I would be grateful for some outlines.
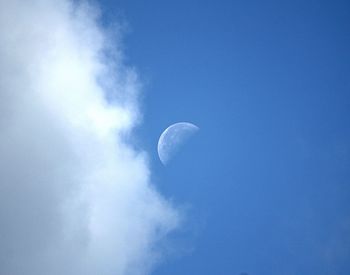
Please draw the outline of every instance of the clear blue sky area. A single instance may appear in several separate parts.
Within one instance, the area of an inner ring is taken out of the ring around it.
[[[169,243],[171,249],[162,265],[155,271],[154,275],[234,274],[265,275],[350,275],[350,1],[168,1],[102,0],[101,4],[108,22],[117,19],[128,23],[128,31],[124,39],[126,62],[136,67],[144,84],[142,106],[144,120],[139,129],[139,145],[150,154],[153,180],[160,192],[184,210],[188,218],[182,228],[171,236]],[[177,121],[189,121],[201,127],[199,133],[186,144],[166,168],[160,164],[156,150],[158,137],[167,126]]]

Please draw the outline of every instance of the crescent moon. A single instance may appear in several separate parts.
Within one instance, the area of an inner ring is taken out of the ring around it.
[[[174,124],[173,124],[164,130],[159,139],[157,148],[160,161],[161,161],[165,166],[177,151],[181,145],[200,129],[192,123],[186,122],[179,122]]]

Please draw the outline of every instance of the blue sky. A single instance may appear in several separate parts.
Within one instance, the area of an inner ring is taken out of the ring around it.
[[[350,168],[350,53],[350,4],[346,1],[148,1],[124,1],[100,1],[108,19],[119,18],[126,21],[129,29],[124,41],[127,62],[137,67],[144,84],[142,105],[144,120],[139,130],[140,144],[150,153],[156,187],[167,197],[186,208],[188,219],[182,231],[173,234],[173,240],[180,252],[172,254],[153,274],[163,274],[267,274],[350,274],[350,236]],[[202,129],[166,168],[162,167],[157,159],[156,144],[161,131],[176,121],[191,121]]]

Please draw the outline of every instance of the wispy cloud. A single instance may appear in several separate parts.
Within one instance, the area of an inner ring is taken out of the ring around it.
[[[48,275],[113,274],[147,274],[159,257],[157,245],[167,233],[178,225],[178,213],[156,191],[149,182],[149,171],[145,153],[135,151],[126,137],[130,135],[140,116],[137,105],[138,84],[137,75],[123,64],[119,44],[98,25],[99,10],[87,4],[78,4],[74,1],[37,0],[29,1],[0,1],[0,211],[0,274]]]

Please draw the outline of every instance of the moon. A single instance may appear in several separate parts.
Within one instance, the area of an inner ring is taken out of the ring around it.
[[[185,141],[195,134],[200,128],[195,125],[188,122],[179,122],[169,126],[169,127],[164,130],[159,139],[157,148],[159,157],[161,161],[165,166],[168,162],[174,155]]]

